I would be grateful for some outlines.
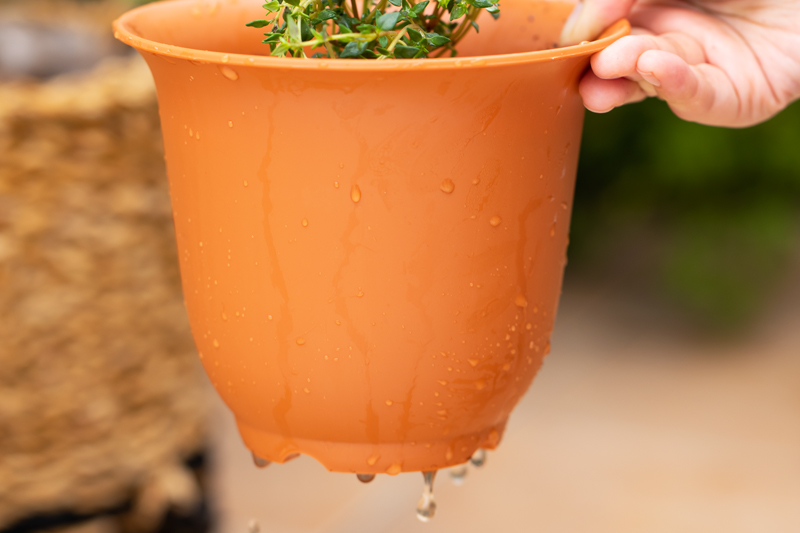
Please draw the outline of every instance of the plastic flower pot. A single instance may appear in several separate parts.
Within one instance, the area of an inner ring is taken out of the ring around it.
[[[392,473],[437,469],[466,462],[476,449],[496,447],[512,410],[530,384],[546,356],[560,292],[583,115],[577,84],[590,56],[629,31],[627,22],[619,22],[597,41],[561,49],[552,48],[571,4],[504,0],[499,21],[481,20],[481,33],[464,41],[457,58],[388,61],[273,58],[247,22],[263,15],[260,2],[179,0],[146,5],[115,21],[116,37],[138,49],[149,63],[157,85],[185,299],[200,358],[214,386],[234,414],[244,443],[260,458],[280,463],[300,453],[312,456],[333,472]]]

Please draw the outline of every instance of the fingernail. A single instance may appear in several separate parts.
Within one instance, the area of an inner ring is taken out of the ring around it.
[[[560,38],[560,46],[566,46],[578,43],[573,40],[572,36],[579,19],[584,6],[583,2],[578,2],[569,16],[562,30]]]
[[[660,87],[660,82],[653,73],[645,72],[641,71],[637,71],[642,78],[646,81],[652,85],[656,87]]]

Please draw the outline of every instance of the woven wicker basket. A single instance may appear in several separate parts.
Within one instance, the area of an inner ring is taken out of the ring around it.
[[[182,299],[155,96],[150,76],[141,59],[108,60],[87,74],[37,83],[0,84],[0,531],[30,516],[54,513],[92,514],[128,504],[123,530],[153,531],[169,509],[189,510],[199,502],[199,487],[184,461],[204,448],[206,403],[204,383],[197,364]]]

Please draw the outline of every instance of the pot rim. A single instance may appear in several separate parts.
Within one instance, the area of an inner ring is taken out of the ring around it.
[[[217,65],[298,69],[304,70],[373,71],[443,70],[495,66],[505,66],[526,63],[535,63],[591,55],[603,49],[620,38],[630,34],[631,26],[626,19],[619,20],[604,31],[596,40],[576,45],[559,48],[518,53],[480,56],[381,61],[360,59],[337,59],[323,58],[311,59],[249,55],[193,49],[161,43],[144,38],[137,34],[133,24],[134,19],[150,11],[157,11],[165,3],[192,3],[196,0],[170,0],[147,4],[126,12],[113,22],[114,36],[119,40],[141,51],[149,52],[156,55]]]

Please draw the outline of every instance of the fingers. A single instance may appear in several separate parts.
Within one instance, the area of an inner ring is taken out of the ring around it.
[[[647,97],[646,93],[638,83],[624,78],[606,80],[598,78],[593,72],[589,71],[585,75],[579,86],[579,90],[584,102],[585,107],[591,111],[598,113],[604,113],[624,104],[641,101]]]
[[[739,96],[730,78],[719,68],[706,63],[691,65],[675,54],[663,51],[651,50],[642,54],[637,61],[636,70],[642,77],[653,85],[659,98],[666,101],[677,115],[686,120],[704,123],[709,125],[726,126],[744,125],[737,122],[740,115],[740,101]]]
[[[740,100],[732,82],[722,70],[706,63],[692,65],[674,53],[661,50],[648,49],[632,59],[625,53],[598,68],[603,75],[598,77],[593,60],[593,70],[584,75],[579,88],[586,108],[593,112],[604,113],[624,104],[639,101],[648,96],[656,96],[666,101],[677,115],[686,120],[720,126],[736,126],[745,125],[738,123]],[[628,72],[627,76],[615,76]]]
[[[643,78],[637,69],[638,60],[646,51],[659,50],[672,53],[682,58],[689,64],[697,64],[704,61],[704,53],[699,44],[691,38],[685,35],[672,33],[658,36],[643,34],[626,36],[613,43],[609,47],[593,56],[591,62],[592,69],[598,77],[606,79],[625,77],[638,81]]]
[[[630,10],[635,0],[585,0],[578,3],[565,24],[559,42],[560,46],[568,46],[595,39],[609,26],[618,20],[625,17]]]

